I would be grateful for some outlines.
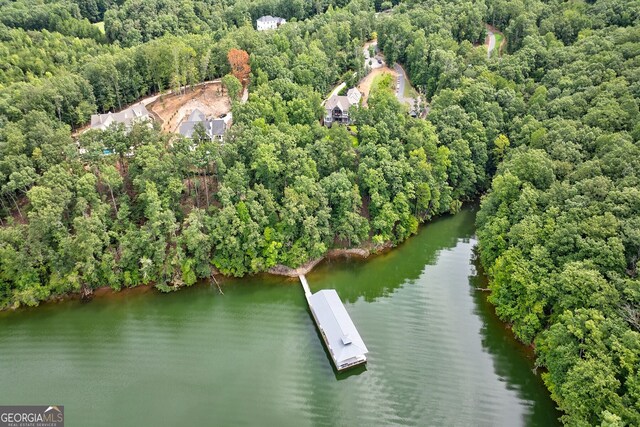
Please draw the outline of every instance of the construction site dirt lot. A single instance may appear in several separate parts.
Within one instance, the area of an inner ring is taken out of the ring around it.
[[[205,116],[217,118],[230,112],[231,108],[231,103],[229,97],[223,94],[223,89],[220,83],[214,82],[187,88],[181,93],[163,95],[147,106],[148,109],[165,132],[176,132],[181,122],[193,111],[197,109],[203,112]]]

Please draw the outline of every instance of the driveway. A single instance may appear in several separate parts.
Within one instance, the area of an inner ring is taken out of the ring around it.
[[[373,58],[367,59],[365,59],[365,65],[367,66],[372,70],[373,70],[384,67],[386,65],[383,58],[379,55],[377,55]]]
[[[406,81],[406,77],[405,73],[403,69],[397,62],[394,66],[394,70],[395,70],[397,74],[397,78],[396,95],[399,101],[404,102],[404,94]]]
[[[377,40],[366,43],[363,48],[363,52],[365,61],[365,66],[368,66],[370,70],[374,70],[378,68],[381,68],[385,66],[384,57],[380,55],[377,46]],[[375,49],[375,53],[374,58],[370,57],[369,49],[372,45]]]
[[[417,98],[407,97],[404,96],[405,90],[406,85],[410,83],[403,68],[397,62],[394,66],[394,70],[397,75],[397,83],[395,93],[399,102],[409,105],[410,110],[418,109],[417,108],[420,103],[420,97]]]
[[[488,59],[490,57],[492,52],[495,48],[496,40],[494,32],[488,26],[487,29],[487,37],[485,41],[485,45],[487,46],[487,55]]]
[[[416,108],[420,103],[420,97],[416,98],[405,98],[404,94],[406,85],[410,84],[406,76],[404,69],[397,63],[393,66],[393,70],[387,67],[384,57],[378,50],[376,40],[365,43],[363,47],[363,53],[365,61],[365,67],[368,67],[369,71],[367,75],[361,79],[357,86],[361,93],[363,93],[363,105],[366,105],[367,100],[371,85],[376,75],[384,73],[392,73],[396,78],[397,83],[394,88],[395,94],[399,102],[406,104],[412,109]],[[334,89],[329,96],[329,98],[344,88],[346,84],[343,82]],[[375,54],[372,58],[368,50],[372,45],[375,49]],[[323,105],[327,100],[323,100]]]
[[[342,82],[340,85],[336,86],[327,99],[333,97],[331,96],[337,95],[345,86],[346,88],[346,82]]]

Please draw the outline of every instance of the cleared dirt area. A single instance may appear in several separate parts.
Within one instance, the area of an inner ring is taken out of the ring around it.
[[[186,93],[176,94],[169,94],[163,95],[147,106],[148,110],[153,114],[164,132],[175,132],[183,119],[196,109],[200,110],[208,117],[218,117],[229,112],[231,108],[231,103],[229,98],[226,94],[222,95],[223,91],[222,86],[219,82],[213,82],[186,89]]]
[[[366,77],[362,79],[358,85],[358,89],[363,95],[362,105],[366,106],[368,97],[371,90],[372,85],[376,76],[387,73],[392,75],[395,81],[397,77],[397,72],[390,68],[383,66],[385,67],[378,68],[371,71]]]
[[[377,39],[372,39],[374,40],[367,41],[363,46],[363,50],[367,50],[371,45],[377,44]]]

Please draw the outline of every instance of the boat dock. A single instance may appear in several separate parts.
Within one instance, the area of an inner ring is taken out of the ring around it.
[[[303,288],[312,316],[330,354],[337,370],[341,371],[351,367],[366,363],[368,350],[338,295],[335,289],[321,290],[312,295],[305,276],[300,274],[299,278]]]

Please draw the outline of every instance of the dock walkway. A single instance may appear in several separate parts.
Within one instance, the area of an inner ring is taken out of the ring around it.
[[[299,278],[302,285],[303,289],[305,293],[305,297],[306,297],[308,301],[309,299],[312,295],[307,281],[305,275],[299,275]]]

